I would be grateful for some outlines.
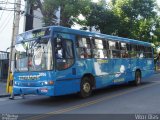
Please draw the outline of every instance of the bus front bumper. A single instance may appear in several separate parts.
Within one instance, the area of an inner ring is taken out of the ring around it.
[[[42,87],[24,87],[14,86],[13,89],[13,93],[16,94],[30,94],[43,95],[50,96],[54,96],[54,86],[50,86],[44,87],[46,86]]]

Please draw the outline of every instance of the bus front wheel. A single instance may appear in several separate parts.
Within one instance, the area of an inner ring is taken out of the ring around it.
[[[141,72],[140,71],[136,71],[135,75],[135,79],[134,84],[137,86],[141,84]]]
[[[80,97],[84,98],[90,96],[92,92],[92,86],[93,88],[92,83],[89,77],[83,77],[81,81],[80,90]]]

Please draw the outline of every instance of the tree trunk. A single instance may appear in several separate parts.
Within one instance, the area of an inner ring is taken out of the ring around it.
[[[60,16],[60,25],[62,26],[71,28],[71,25],[69,23],[69,19],[71,18],[67,17],[67,16],[64,12],[64,6],[66,5],[61,5]]]

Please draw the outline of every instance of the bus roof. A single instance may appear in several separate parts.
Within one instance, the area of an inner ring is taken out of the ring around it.
[[[147,42],[145,42],[137,40],[125,38],[111,35],[104,34],[96,32],[90,32],[82,30],[78,30],[65,27],[59,26],[47,26],[49,27],[45,27],[37,29],[30,30],[25,32],[21,34],[20,35],[30,32],[31,32],[42,29],[48,28],[53,30],[54,31],[58,32],[67,33],[79,35],[85,36],[94,37],[105,39],[113,40],[117,41],[121,41],[129,43],[138,44],[149,46],[151,46],[151,43]]]
[[[125,38],[111,35],[103,34],[96,32],[90,32],[82,30],[78,30],[65,27],[57,26],[51,26],[51,27],[53,30],[54,31],[66,33],[75,34],[85,36],[87,36],[100,38],[104,39],[102,38],[113,40],[121,41],[135,44],[139,44],[144,45],[151,46],[151,43],[147,42],[145,42],[137,40]]]

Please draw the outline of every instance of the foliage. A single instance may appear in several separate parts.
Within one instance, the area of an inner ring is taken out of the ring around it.
[[[86,15],[85,15],[87,22],[86,20],[86,25],[91,27],[93,26],[96,28],[94,29],[100,30],[101,33],[114,34],[116,34],[116,30],[118,29],[119,24],[116,23],[119,23],[119,18],[115,15],[114,15],[113,11],[110,10],[105,7],[107,6],[103,4],[99,4],[93,3],[91,5],[91,10],[90,14]]]
[[[154,20],[156,17],[155,6],[155,0],[114,0],[113,10],[116,15],[120,17],[120,24],[121,24],[118,31],[118,35],[121,36],[126,37],[143,40],[148,41],[151,37],[152,28],[154,27]]]
[[[141,40],[149,42],[152,42],[158,45],[160,41],[158,41],[160,38],[160,17],[158,17],[157,12],[159,9],[156,4],[156,0],[111,0],[111,2],[107,4],[105,0],[101,0],[97,3],[93,3],[92,0],[46,0],[42,3],[38,0],[33,0],[35,3],[40,9],[42,11],[44,24],[45,26],[52,25],[58,25],[57,21],[58,19],[56,15],[56,11],[60,10],[60,23],[59,23],[61,26],[70,27],[76,23],[81,25],[84,26],[84,29],[91,29],[93,27],[103,33],[109,34]],[[79,19],[79,18],[80,13],[81,14],[86,18],[83,20]]]
[[[44,17],[43,16],[43,20],[45,24],[45,26],[52,25],[60,24],[61,26],[70,27],[74,24],[74,22],[78,21],[77,18],[79,15],[79,14],[83,13],[87,13],[89,11],[89,7],[88,6],[90,2],[90,0],[46,0],[42,3],[42,7],[41,10]],[[58,10],[59,12],[60,10],[60,23],[58,23],[58,18],[56,14]],[[39,1],[41,0],[37,0],[35,1]]]

